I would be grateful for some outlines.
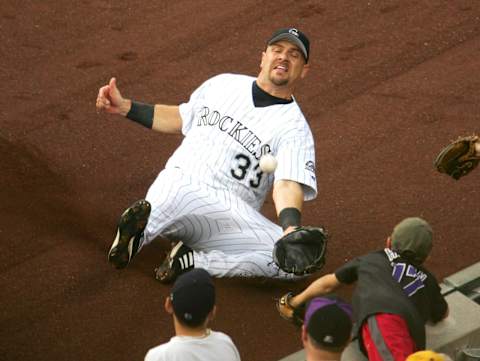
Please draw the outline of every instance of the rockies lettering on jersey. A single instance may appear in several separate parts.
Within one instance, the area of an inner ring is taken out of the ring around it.
[[[235,121],[231,116],[221,116],[219,112],[215,110],[212,113],[209,108],[205,106],[202,108],[201,114],[198,120],[197,126],[218,126],[219,130],[226,133],[239,143],[251,154],[258,160],[265,154],[270,153],[270,145],[265,144],[261,147],[259,152],[255,152],[259,144],[263,143],[256,135],[239,121]]]

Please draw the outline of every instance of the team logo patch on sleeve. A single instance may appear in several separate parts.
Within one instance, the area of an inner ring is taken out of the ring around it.
[[[310,171],[314,173],[315,171],[315,165],[313,161],[307,161],[305,165],[305,169]]]

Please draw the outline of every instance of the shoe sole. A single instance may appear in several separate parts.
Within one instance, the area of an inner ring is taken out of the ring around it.
[[[135,238],[139,232],[143,231],[150,215],[151,207],[147,201],[143,200],[136,202],[123,213],[120,218],[116,236],[108,254],[108,261],[116,266],[116,268],[123,268],[127,266],[133,255],[133,247]],[[140,227],[137,226],[132,229],[131,222],[142,223]]]

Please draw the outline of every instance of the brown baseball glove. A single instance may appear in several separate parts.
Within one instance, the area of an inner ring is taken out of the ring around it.
[[[283,295],[280,299],[276,300],[276,307],[281,317],[289,321],[298,326],[301,326],[303,323],[305,312],[305,306],[297,307],[299,308],[294,308],[290,303],[290,299],[294,296],[292,292],[288,292],[287,294]]]
[[[479,136],[473,135],[469,136],[460,137],[443,148],[434,161],[435,168],[441,173],[445,173],[456,180],[470,173],[473,169],[477,167],[480,162],[480,156],[476,153],[475,144],[479,140]]]

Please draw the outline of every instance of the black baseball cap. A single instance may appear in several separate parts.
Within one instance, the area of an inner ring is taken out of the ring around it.
[[[290,42],[298,46],[304,56],[306,62],[308,62],[309,57],[310,45],[309,40],[305,34],[299,30],[295,28],[281,28],[273,33],[269,40],[267,42],[267,46],[275,43],[281,40],[285,40]]]
[[[335,296],[327,296],[323,297],[316,297],[309,302],[305,313],[304,324],[309,335],[318,345],[330,348],[340,348],[346,346],[350,339],[352,328],[352,309],[350,305],[339,298]]]
[[[201,268],[195,268],[179,276],[173,285],[170,296],[175,315],[180,322],[188,326],[195,327],[201,325],[205,320],[207,316],[212,310],[215,304],[215,288],[212,278],[206,270]]]

